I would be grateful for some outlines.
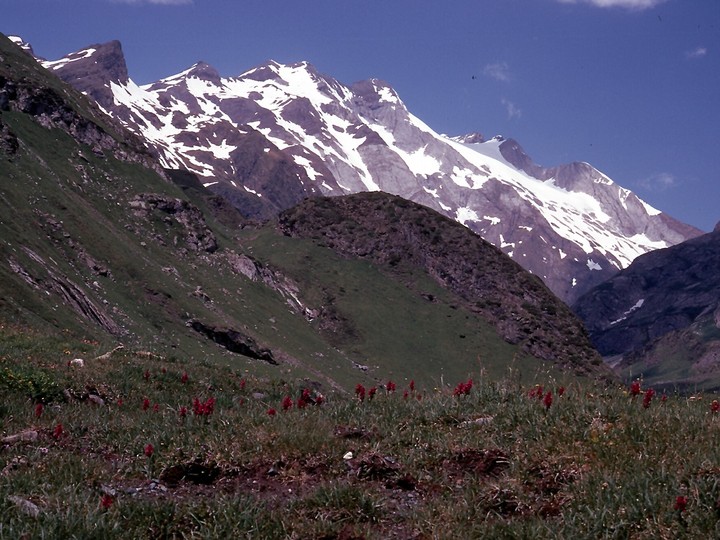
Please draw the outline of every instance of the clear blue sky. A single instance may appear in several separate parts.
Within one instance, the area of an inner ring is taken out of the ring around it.
[[[374,76],[390,82],[413,113],[439,132],[453,134],[478,131],[489,137],[498,134],[515,138],[540,165],[553,165],[578,160],[588,162],[669,215],[708,231],[720,220],[720,0],[283,0],[0,0],[0,32],[22,35],[43,58],[54,59],[90,44],[118,39],[122,42],[131,78],[141,85],[178,72],[203,59],[226,76],[236,75],[270,58],[284,63],[305,60],[346,84]]]

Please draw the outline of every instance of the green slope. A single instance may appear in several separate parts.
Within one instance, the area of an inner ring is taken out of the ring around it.
[[[479,314],[467,309],[457,296],[430,279],[423,269],[408,267],[401,278],[380,270],[369,261],[347,258],[312,241],[285,237],[272,227],[242,229],[243,218],[184,174],[174,174],[175,184],[161,171],[139,141],[99,113],[86,99],[37,66],[35,61],[0,35],[0,129],[3,139],[0,154],[0,321],[98,341],[99,351],[121,342],[135,350],[147,350],[167,358],[225,364],[258,376],[316,381],[326,387],[351,388],[356,384],[415,379],[429,385],[452,384],[469,376],[498,378],[509,373],[532,375],[546,365],[505,342]],[[209,333],[219,342],[233,335],[254,351],[271,350],[275,364],[232,351],[208,338]]]

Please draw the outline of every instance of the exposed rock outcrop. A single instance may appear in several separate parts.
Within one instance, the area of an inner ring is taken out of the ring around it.
[[[16,153],[19,147],[19,143],[17,137],[7,125],[3,124],[1,115],[0,117],[0,153],[4,153],[8,156],[11,156]],[[0,103],[0,111],[2,108],[2,103]]]
[[[101,308],[83,288],[62,274],[58,269],[27,247],[23,247],[23,251],[26,255],[39,270],[32,272],[15,259],[11,257],[8,261],[11,270],[30,286],[37,290],[56,295],[68,306],[84,319],[99,326],[112,335],[117,336],[125,334],[123,328],[115,322],[105,310]]]
[[[254,339],[237,330],[229,328],[224,328],[206,324],[196,319],[192,319],[186,322],[186,325],[231,352],[252,358],[261,360],[277,366],[277,363],[271,350],[259,346]]]
[[[174,222],[182,226],[182,246],[193,252],[203,252],[212,253],[219,249],[215,235],[207,225],[203,214],[197,207],[185,200],[152,193],[144,193],[136,196],[129,204],[135,215],[146,219],[155,214],[164,215],[168,225]]]

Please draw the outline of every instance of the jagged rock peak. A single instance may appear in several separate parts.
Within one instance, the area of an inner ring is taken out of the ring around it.
[[[497,136],[492,139],[500,141],[499,149],[502,155],[506,160],[520,169],[529,172],[528,170],[537,167],[537,166],[517,141],[513,138],[505,139],[501,136]]]
[[[121,43],[116,40],[101,44],[95,44],[65,56],[61,60],[43,62],[44,67],[52,71],[63,69],[63,79],[83,91],[87,88],[94,88],[93,81],[104,83],[114,82],[122,85],[127,84],[129,77]]]
[[[720,232],[720,220],[715,226],[713,230],[713,232]]]
[[[448,137],[452,140],[464,144],[476,144],[485,142],[485,138],[481,133],[477,132],[474,132],[452,137]]]

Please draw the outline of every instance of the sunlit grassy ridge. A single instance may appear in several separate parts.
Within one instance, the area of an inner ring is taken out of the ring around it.
[[[454,396],[455,380],[446,386],[399,383],[394,393],[378,386],[373,399],[344,394],[324,394],[322,403],[297,407],[303,391],[317,402],[317,391],[298,380],[263,379],[248,371],[184,360],[150,357],[137,350],[123,350],[104,360],[91,360],[104,351],[95,343],[45,337],[5,328],[0,341],[0,438],[0,538],[36,537],[121,538],[655,538],[706,538],[718,536],[720,513],[720,413],[713,412],[710,398],[655,395],[648,403],[644,387],[636,396],[628,388],[567,384],[560,396],[560,382],[539,371],[533,383],[521,383],[511,371],[502,382],[490,382],[475,374],[472,388],[466,395]],[[216,400],[211,414],[194,414],[193,401]],[[28,440],[12,442],[12,436],[21,434]],[[71,362],[81,356],[85,361],[82,367]]]

